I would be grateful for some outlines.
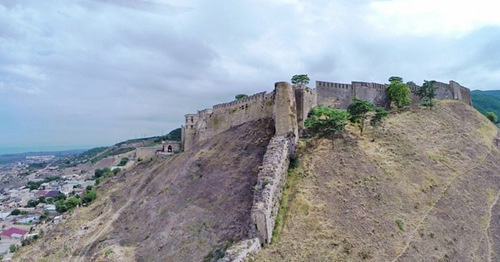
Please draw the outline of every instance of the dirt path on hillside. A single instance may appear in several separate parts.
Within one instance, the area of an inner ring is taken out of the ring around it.
[[[463,172],[459,173],[451,179],[451,180],[443,189],[440,196],[438,198],[434,203],[424,215],[415,228],[411,233],[405,245],[400,254],[393,259],[392,262],[396,262],[403,256],[410,246],[414,239],[415,235],[417,235],[418,231],[422,226],[429,215],[432,212],[439,202],[446,194],[448,190],[451,186],[456,180],[456,179],[469,172],[484,164],[486,160],[490,155],[493,150],[491,146],[488,151],[480,160],[477,164],[468,169]],[[488,241],[489,244],[489,237],[487,237]],[[491,214],[491,208],[490,210],[490,216]],[[498,200],[498,196],[497,198],[496,200]],[[491,261],[491,257],[490,259],[489,261]],[[490,252],[491,255],[491,249]]]
[[[128,207],[133,203],[134,199],[130,197],[125,204],[116,211],[109,209],[108,214],[113,213],[111,219],[107,220],[104,224],[99,226],[100,221],[104,217],[109,217],[106,215],[101,215],[97,218],[100,220],[91,222],[93,224],[98,228],[96,232],[91,233],[89,232],[90,235],[83,246],[84,248],[79,252],[78,256],[70,260],[76,262],[81,262],[88,261],[87,257],[88,253],[94,245],[93,244],[97,242],[100,238],[111,231],[113,223],[119,218],[123,210]],[[135,187],[133,191],[128,195],[133,196],[137,196],[138,192],[142,187]],[[136,183],[141,185],[141,182]],[[156,165],[153,169],[157,167]]]

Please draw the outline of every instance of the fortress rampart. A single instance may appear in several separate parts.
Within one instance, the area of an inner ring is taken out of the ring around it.
[[[295,122],[298,130],[297,134],[301,134],[304,129],[304,122],[310,109],[317,105],[331,106],[343,109],[347,108],[354,98],[362,99],[370,102],[379,107],[388,107],[389,101],[386,94],[387,84],[374,83],[370,82],[353,81],[349,84],[321,81],[316,81],[316,88],[314,89],[301,85],[280,89],[276,86],[274,92],[261,92],[242,99],[216,105],[209,109],[202,110],[195,114],[185,114],[185,124],[182,129],[183,150],[187,150],[200,141],[209,139],[215,135],[227,130],[234,126],[264,118],[273,118],[277,126],[286,125],[285,130],[289,129]],[[470,90],[454,81],[448,83],[436,82],[436,99],[451,99],[460,100],[472,106]],[[419,86],[410,83],[411,96],[412,103],[421,103],[420,98],[415,94]],[[279,115],[281,111],[288,112],[289,107],[295,107],[295,117],[293,121],[287,116]],[[281,101],[278,96],[277,90],[292,90],[290,94],[282,96],[285,100]],[[292,95],[294,105],[290,104]],[[278,127],[277,133],[281,133]]]
[[[386,93],[388,85],[376,83],[354,81],[350,84],[316,81],[316,90],[300,85],[293,86],[285,82],[277,82],[272,93],[263,92],[255,94],[246,98],[216,105],[209,109],[202,110],[195,114],[185,114],[185,124],[182,129],[182,138],[184,150],[190,150],[196,143],[210,138],[237,125],[264,118],[273,118],[275,125],[275,134],[268,145],[258,175],[254,193],[253,205],[251,211],[251,224],[248,239],[235,244],[227,250],[227,257],[219,261],[242,261],[249,252],[255,252],[271,243],[273,231],[288,170],[289,156],[294,152],[299,135],[304,128],[304,123],[310,110],[317,105],[323,105],[341,108],[347,108],[354,98],[364,99],[380,107],[387,107],[389,103]],[[471,101],[470,90],[451,80],[449,84],[436,82],[436,99],[456,99],[472,105]],[[419,103],[420,99],[415,94],[418,88],[414,83],[410,85],[412,103]]]

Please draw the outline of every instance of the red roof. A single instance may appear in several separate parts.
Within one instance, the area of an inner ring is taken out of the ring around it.
[[[9,228],[9,229],[2,232],[1,235],[4,236],[12,237],[13,233],[14,234],[24,235],[28,233],[28,231],[17,228],[11,227],[13,228]]]

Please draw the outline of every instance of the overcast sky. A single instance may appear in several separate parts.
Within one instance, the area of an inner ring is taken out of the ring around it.
[[[384,83],[393,74],[418,83],[433,79],[443,82],[453,79],[473,90],[500,89],[500,2],[496,0],[455,1],[441,0],[323,0],[311,1],[289,0],[213,0],[209,1],[195,0],[0,0],[0,153],[14,147],[32,150],[109,145],[131,138],[160,135],[180,126],[183,122],[183,115],[232,100],[237,93],[250,94],[272,90],[275,82],[290,79],[293,74],[308,73],[313,87],[315,80],[346,82],[357,80]]]

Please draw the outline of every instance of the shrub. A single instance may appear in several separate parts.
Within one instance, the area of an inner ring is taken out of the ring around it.
[[[360,130],[360,134],[362,135],[364,128],[364,122],[367,117],[369,112],[373,110],[374,106],[373,104],[361,99],[358,99],[354,98],[353,102],[348,106],[347,111],[350,115],[350,116],[349,120],[353,123],[357,124],[359,126]]]
[[[305,127],[312,133],[322,137],[330,137],[333,141],[335,133],[339,132],[344,130],[347,123],[349,117],[349,113],[347,111],[328,107],[322,106],[317,106],[311,110],[305,122]]]
[[[90,203],[96,199],[97,197],[96,191],[92,190],[88,191],[87,192],[83,197],[82,199],[83,203]]]
[[[12,253],[16,252],[18,248],[18,246],[14,244],[11,244],[9,248],[9,251]]]
[[[126,158],[123,158],[121,159],[119,164],[117,165],[120,166],[125,166],[129,160],[129,159],[125,157]]]
[[[398,227],[401,231],[404,231],[404,222],[401,220],[399,219],[395,221]]]
[[[262,188],[264,188],[271,182],[267,179],[265,179],[262,184]]]
[[[485,114],[485,115],[492,123],[496,123],[498,121],[498,117],[497,116],[494,112],[490,111]]]

